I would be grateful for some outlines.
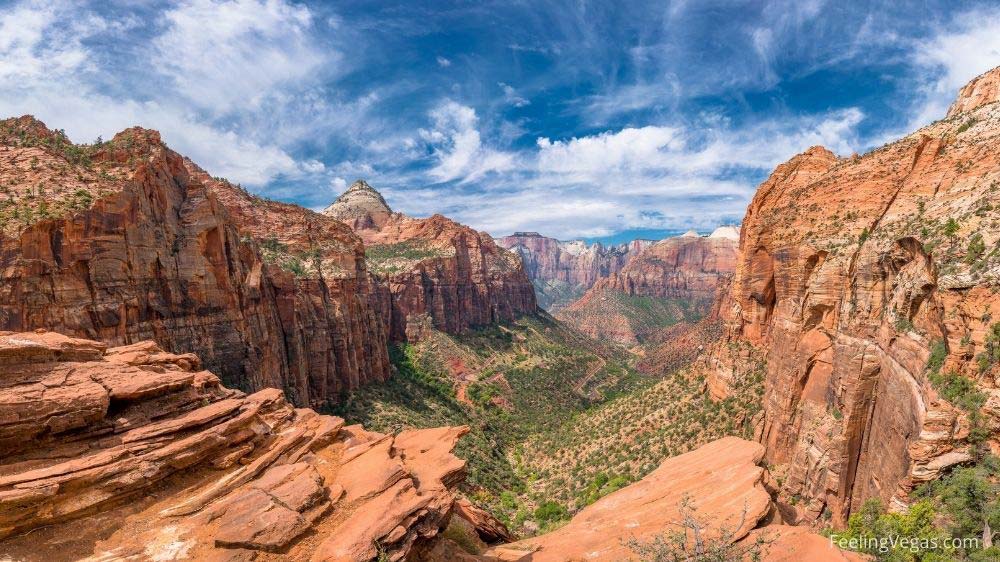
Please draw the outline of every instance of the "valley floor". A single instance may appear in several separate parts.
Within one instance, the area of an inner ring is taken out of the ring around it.
[[[759,406],[764,368],[742,383],[747,387],[724,401],[712,402],[703,382],[682,367],[658,377],[636,371],[637,357],[618,348],[607,347],[572,330],[547,315],[523,317],[510,324],[482,329],[462,336],[451,336],[438,332],[417,344],[396,346],[390,351],[395,373],[387,384],[370,386],[354,393],[332,412],[377,431],[392,432],[406,428],[464,424],[472,428],[456,452],[469,462],[465,492],[473,501],[488,508],[518,534],[529,535],[558,526],[573,513],[609,493],[643,477],[664,460],[725,435],[752,436],[751,421]]]

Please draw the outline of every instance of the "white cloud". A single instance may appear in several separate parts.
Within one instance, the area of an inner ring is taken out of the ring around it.
[[[342,193],[347,189],[348,185],[347,181],[341,177],[335,177],[330,180],[330,189],[333,193],[338,195]]]
[[[308,8],[278,0],[190,0],[163,14],[168,24],[167,30],[152,42],[154,52],[153,61],[177,86],[176,93],[183,95],[191,102],[221,114],[237,109],[260,106],[274,91],[284,85],[293,84],[312,75],[321,64],[327,67],[334,65],[340,54],[321,51],[309,31],[312,24],[312,16]]]
[[[438,56],[436,59],[437,64],[441,67],[443,68],[451,66],[452,62],[448,59],[442,56]]]
[[[515,167],[515,158],[513,154],[493,149],[484,145],[477,127],[478,121],[475,110],[470,107],[448,100],[429,113],[434,126],[430,129],[422,129],[420,133],[422,138],[433,147],[433,153],[437,163],[429,172],[430,176],[440,182],[459,180],[463,182],[474,181],[492,172],[501,172],[511,170]]]
[[[506,102],[515,107],[522,107],[530,105],[530,101],[524,98],[518,94],[515,88],[503,82],[499,82],[498,84],[504,93],[504,98]]]
[[[924,101],[919,106],[909,126],[911,130],[945,116],[948,106],[955,100],[959,89],[976,76],[993,68],[1000,64],[1000,9],[970,11],[959,15],[947,25],[939,27],[931,39],[913,42],[914,61],[918,66],[924,68],[927,75],[932,77],[920,86]]]
[[[280,175],[298,177],[323,173],[326,167],[317,160],[297,161],[266,135],[274,130],[263,126],[241,130],[241,123],[258,124],[256,114],[294,124],[278,102],[284,96],[299,104],[303,102],[281,90],[286,84],[301,81],[317,57],[305,37],[310,17],[307,10],[277,0],[217,2],[198,0],[181,5],[167,13],[168,29],[152,41],[153,49],[128,53],[141,61],[137,66],[153,73],[149,76],[134,76],[106,61],[94,48],[112,43],[124,45],[137,44],[129,32],[141,23],[131,16],[102,17],[76,3],[24,1],[0,15],[0,116],[33,114],[54,128],[62,128],[76,142],[89,142],[99,135],[106,138],[132,125],[158,129],[169,146],[190,157],[211,173],[253,186],[262,185]],[[162,69],[171,80],[140,92]],[[220,120],[221,114],[237,107],[245,95],[237,120]],[[253,100],[266,95],[273,103],[265,109],[253,109]],[[113,94],[101,87],[108,82],[114,83]]]

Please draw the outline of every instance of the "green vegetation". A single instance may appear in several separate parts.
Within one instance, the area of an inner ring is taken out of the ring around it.
[[[976,118],[972,117],[959,126],[956,132],[960,134],[966,131],[974,125],[978,121]]]
[[[578,414],[555,429],[533,435],[515,453],[517,463],[529,478],[531,487],[538,496],[562,501],[575,508],[581,507],[616,489],[641,478],[658,466],[664,458],[678,455],[725,435],[735,435],[752,438],[752,418],[759,409],[766,365],[757,362],[756,368],[734,381],[732,394],[724,400],[714,401],[705,393],[702,379],[683,370],[670,374],[645,389],[622,396]]]
[[[838,546],[871,555],[878,561],[893,562],[942,562],[953,559],[944,545],[947,534],[935,526],[936,510],[930,501],[920,501],[911,506],[905,513],[888,513],[878,499],[870,499],[863,504],[860,510],[849,516],[847,528],[841,531],[826,530],[825,534]]]
[[[374,430],[388,432],[407,427],[431,427],[443,425],[469,425],[472,431],[460,443],[457,454],[468,460],[465,493],[515,528],[532,519],[543,529],[557,525],[574,510],[635,480],[634,475],[615,471],[601,477],[584,477],[564,472],[559,474],[543,472],[525,452],[525,443],[545,435],[571,435],[562,431],[585,414],[650,388],[656,382],[633,371],[630,357],[583,338],[545,316],[525,317],[509,325],[490,327],[454,337],[437,332],[420,344],[393,346],[390,357],[397,373],[384,384],[366,386],[332,408],[333,413]],[[455,371],[476,373],[476,380],[457,384]],[[644,463],[650,469],[663,460],[659,448]]]
[[[273,235],[267,238],[258,240],[262,258],[266,263],[274,264],[298,277],[304,277],[308,275],[307,262],[313,262],[318,270],[322,255],[321,251],[317,248],[304,252],[293,253],[287,245],[279,241],[277,237]]]
[[[406,262],[419,261],[425,259],[445,256],[446,254],[444,250],[431,247],[417,241],[403,241],[398,243],[384,244],[374,244],[366,247],[366,260],[371,270],[381,273],[392,273],[402,270]]]
[[[976,358],[980,372],[987,372],[1000,361],[1000,322],[992,324],[984,340],[984,350]]]

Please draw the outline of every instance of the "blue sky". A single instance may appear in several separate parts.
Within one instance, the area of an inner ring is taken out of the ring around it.
[[[357,177],[379,188],[394,208],[421,217],[438,211],[495,235],[528,229],[563,238],[605,239],[738,222],[755,188],[777,164],[817,143],[843,155],[864,151],[943,116],[957,89],[972,77],[1000,64],[1000,9],[977,2],[712,1],[640,2],[294,2],[287,0],[193,0],[185,2],[126,0],[118,2],[0,2],[0,115],[32,114],[83,143],[136,124],[160,130],[166,142],[207,169],[267,196],[321,209]]]

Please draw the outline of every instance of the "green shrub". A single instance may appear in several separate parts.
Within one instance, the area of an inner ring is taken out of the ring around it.
[[[560,504],[552,501],[548,501],[543,503],[535,510],[534,515],[535,520],[540,524],[548,524],[564,520],[569,518],[569,514],[566,508]]]
[[[942,558],[947,552],[939,548],[931,548],[932,541],[941,545],[948,536],[945,532],[935,526],[936,511],[932,502],[928,500],[917,501],[904,513],[887,513],[878,499],[868,499],[860,509],[849,517],[847,528],[841,531],[825,531],[833,543],[841,547],[872,555],[876,560],[896,562],[925,562],[950,560],[946,557]],[[904,545],[896,539],[906,538],[908,542]],[[911,548],[910,540],[917,544],[916,548]]]
[[[944,340],[934,340],[931,345],[931,352],[928,359],[927,366],[928,373],[936,374],[939,372],[947,356],[947,349]]]

